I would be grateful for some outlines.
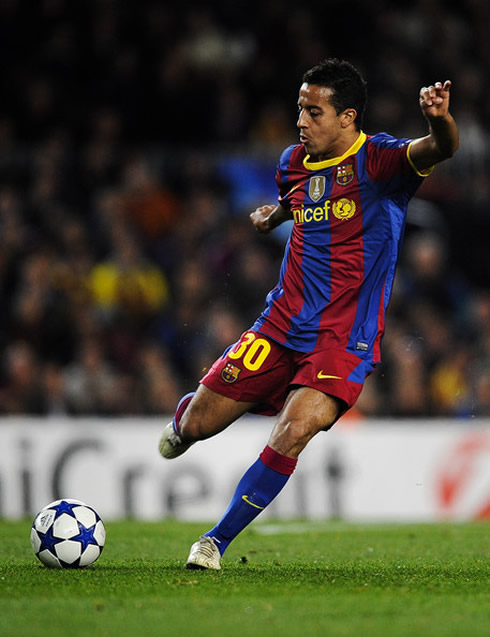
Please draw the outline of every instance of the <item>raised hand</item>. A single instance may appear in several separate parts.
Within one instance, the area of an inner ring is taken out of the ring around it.
[[[449,79],[443,83],[437,82],[433,85],[421,88],[419,96],[419,104],[424,115],[429,119],[444,117],[448,114],[449,108],[451,81]]]

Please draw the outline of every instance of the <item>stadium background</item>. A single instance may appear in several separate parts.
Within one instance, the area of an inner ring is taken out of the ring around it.
[[[203,371],[261,311],[265,295],[276,281],[286,233],[258,238],[249,225],[248,214],[256,204],[275,201],[274,168],[281,149],[295,140],[295,101],[302,72],[326,55],[346,57],[359,66],[368,81],[370,97],[365,131],[385,130],[398,136],[418,136],[426,131],[417,100],[419,87],[439,79],[453,81],[452,109],[461,129],[461,147],[455,158],[435,171],[411,205],[407,234],[384,341],[384,363],[368,383],[358,406],[357,415],[413,418],[490,416],[490,305],[489,230],[490,42],[486,31],[490,16],[488,0],[467,0],[456,4],[432,0],[391,3],[386,0],[311,2],[307,6],[274,0],[194,3],[98,0],[0,1],[1,96],[0,113],[0,414],[6,415],[138,416],[171,413],[180,395],[195,386]]]

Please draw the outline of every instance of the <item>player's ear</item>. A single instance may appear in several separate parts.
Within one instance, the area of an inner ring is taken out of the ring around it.
[[[343,111],[340,115],[341,128],[346,128],[354,123],[354,122],[357,117],[357,111],[352,108],[348,108]]]

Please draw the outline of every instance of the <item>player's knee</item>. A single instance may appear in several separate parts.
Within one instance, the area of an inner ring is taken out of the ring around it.
[[[271,446],[279,452],[289,456],[297,456],[306,446],[316,433],[322,429],[325,424],[318,419],[311,420],[295,419],[282,423],[278,423],[274,430],[270,440]]]
[[[310,420],[307,422],[300,420],[298,420],[291,423],[289,428],[290,430],[290,435],[291,439],[297,443],[301,444],[305,446],[321,428],[319,422],[314,421]]]

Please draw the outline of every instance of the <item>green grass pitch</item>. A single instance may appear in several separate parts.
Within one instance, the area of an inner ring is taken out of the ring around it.
[[[90,635],[94,637],[138,635],[262,637],[267,636],[419,636],[490,635],[490,523],[394,525],[361,525],[338,522],[299,522],[257,523],[244,532],[228,549],[220,572],[187,571],[184,567],[190,545],[207,525],[164,521],[156,524],[134,521],[107,523],[107,543],[99,562],[86,570],[48,570],[34,558],[29,541],[30,521],[16,522],[0,521],[0,636],[9,637]]]

